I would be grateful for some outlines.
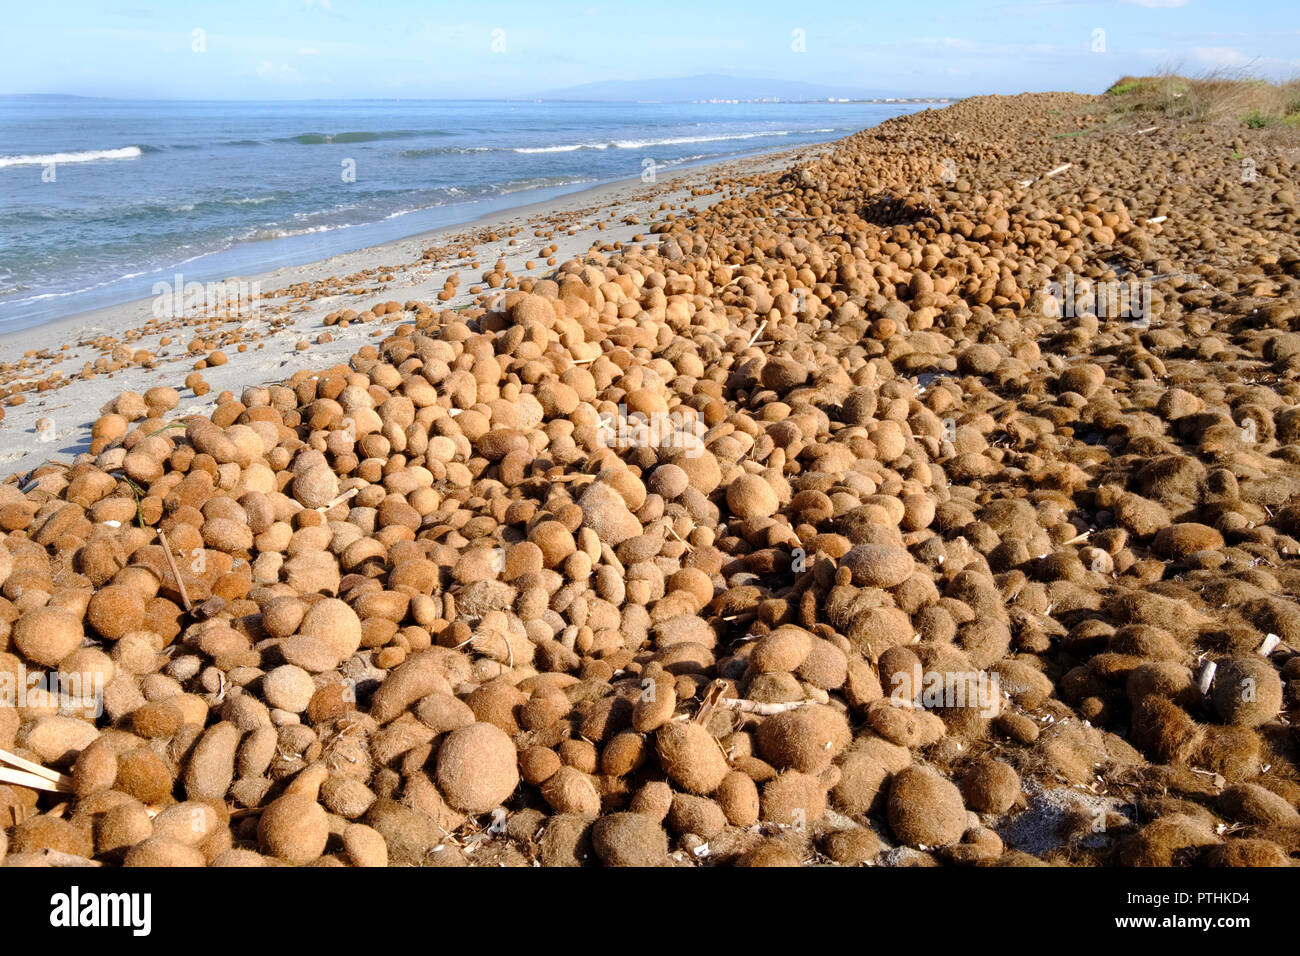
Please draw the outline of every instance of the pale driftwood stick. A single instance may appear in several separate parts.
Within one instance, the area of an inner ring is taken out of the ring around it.
[[[767,703],[744,699],[720,698],[719,706],[744,713],[750,713],[762,716],[768,716],[782,713],[816,703],[813,699],[780,703]]]
[[[1208,695],[1212,683],[1218,666],[1212,662],[1207,662],[1204,666],[1198,678],[1198,688],[1203,696]]]
[[[729,623],[738,620],[751,618],[757,615],[757,609],[748,609],[735,614],[721,617],[719,620]]]
[[[44,776],[24,771],[0,767],[0,783],[10,784],[36,790],[61,793],[70,791],[69,787],[51,780]]]
[[[694,723],[704,724],[716,711],[723,699],[722,695],[726,688],[726,683],[715,679],[709,686],[704,695],[702,702],[693,719]]]
[[[183,605],[187,613],[192,613],[193,607],[173,556],[163,529],[158,528],[158,534],[164,548],[164,552],[170,569],[176,581]]]
[[[1148,224],[1157,224],[1162,223],[1168,219],[1168,216],[1158,216],[1160,217],[1151,218],[1144,220]]]
[[[1042,179],[1052,178],[1073,167],[1073,163],[1065,163],[1045,173],[1041,176],[1034,179],[1024,180],[1018,183],[1023,187],[1027,187]]]
[[[757,342],[765,329],[768,321],[766,316],[755,331],[745,348],[752,347]]]
[[[1154,126],[1146,128],[1137,131],[1139,135],[1149,133],[1154,131],[1158,129],[1158,126]]]
[[[71,785],[71,778],[57,771],[45,767],[2,749],[0,749],[0,764],[7,763],[21,770],[41,776],[53,782]]]
[[[692,552],[696,551],[695,550],[694,546],[680,536],[670,524],[666,526],[669,533],[680,542],[684,544],[686,548]]]
[[[354,487],[338,496],[328,503],[315,509],[320,513],[323,514],[335,507],[349,500],[353,497],[358,494],[359,489]]]
[[[1257,650],[1257,653],[1266,657],[1272,653],[1281,643],[1281,638],[1276,634],[1270,633],[1266,635],[1265,639]]]

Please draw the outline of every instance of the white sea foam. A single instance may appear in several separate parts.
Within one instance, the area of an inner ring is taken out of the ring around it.
[[[142,149],[136,145],[117,149],[97,150],[43,154],[16,155],[0,156],[0,168],[31,165],[65,164],[109,160],[135,159],[142,155]]]
[[[733,134],[675,137],[656,139],[616,140],[611,142],[567,144],[542,147],[514,147],[511,151],[518,153],[545,153],[568,152],[585,149],[604,150],[609,148],[624,149],[639,149],[657,146],[700,143],[733,140],[742,140],[767,137],[782,137],[802,132],[811,133],[831,132],[832,130],[819,129],[798,131],[784,130],[761,131]]]

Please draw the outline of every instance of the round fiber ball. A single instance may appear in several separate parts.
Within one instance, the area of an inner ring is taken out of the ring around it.
[[[731,824],[741,827],[748,827],[757,823],[760,815],[760,801],[757,786],[753,779],[746,774],[739,771],[731,771],[726,776],[713,795]]]
[[[656,468],[651,474],[648,486],[649,491],[670,501],[681,495],[689,485],[689,478],[686,472],[675,464],[663,464]]]
[[[817,774],[827,767],[853,739],[845,716],[827,705],[812,704],[767,717],[759,727],[757,733],[759,756],[779,769],[793,768],[806,773]]]
[[[362,638],[362,624],[355,611],[343,601],[336,598],[326,598],[313,603],[303,617],[299,630],[300,635],[318,638],[330,648],[338,662],[345,661],[358,651]]]
[[[850,829],[833,831],[824,838],[822,845],[823,852],[836,863],[843,865],[858,865],[871,860],[880,852],[881,847],[880,840],[874,832],[864,826]]]
[[[991,759],[983,758],[974,762],[965,773],[962,783],[962,793],[968,806],[977,812],[1001,814],[1007,812],[1015,802],[1021,791],[1020,779],[1015,770],[1005,763]]]
[[[956,786],[933,770],[918,766],[909,766],[893,776],[887,806],[887,816],[890,827],[900,841],[910,846],[943,846],[958,843],[966,829],[967,817],[960,792]]]
[[[153,868],[168,867],[203,867],[206,863],[204,856],[199,850],[174,840],[158,837],[150,837],[130,848],[125,857],[124,866]]]
[[[849,568],[853,585],[884,588],[891,588],[903,583],[913,572],[915,563],[911,555],[904,549],[881,544],[864,543],[854,546],[839,560],[842,566]]]
[[[324,851],[330,830],[328,816],[323,808],[312,798],[304,794],[289,793],[276,799],[262,813],[257,829],[259,845],[263,852],[271,854],[289,863],[300,865],[316,860]]]
[[[854,752],[846,755],[839,766],[840,778],[831,792],[833,803],[841,811],[851,814],[865,814],[882,802],[887,782],[890,776],[890,771],[872,755]]]
[[[826,806],[826,792],[821,780],[817,777],[794,770],[789,770],[764,784],[761,800],[761,820],[781,825],[801,827],[823,817]]]
[[[13,830],[11,851],[15,853],[35,853],[47,849],[77,856],[90,857],[93,852],[93,842],[90,833],[61,818],[47,815],[38,815],[18,824]]]
[[[79,797],[110,789],[117,778],[118,768],[117,754],[107,742],[101,743],[95,742],[81,750],[73,766],[73,788]]]
[[[110,809],[95,820],[94,831],[96,852],[102,856],[108,855],[118,860],[130,848],[153,835],[152,821],[144,805],[133,800]]]
[[[1255,728],[1271,720],[1281,711],[1283,701],[1283,684],[1277,672],[1266,659],[1259,657],[1231,658],[1219,665],[1211,693],[1214,708],[1225,722],[1234,725]]]
[[[347,826],[342,835],[343,846],[350,860],[356,867],[386,867],[388,863],[387,846],[382,835],[369,826],[354,823]]]
[[[270,671],[263,679],[262,685],[265,702],[272,707],[292,713],[302,713],[307,707],[315,693],[316,687],[311,675],[306,671],[291,664],[285,664]]]
[[[717,788],[730,769],[716,739],[701,725],[689,722],[674,722],[660,727],[656,732],[657,750],[660,762],[670,779],[684,789],[699,794],[709,794]]]
[[[666,861],[668,849],[667,834],[654,818],[645,814],[623,812],[608,815],[598,819],[592,829],[592,843],[594,850],[605,865],[621,867],[646,867],[663,865]]]
[[[592,820],[584,817],[564,815],[557,815],[550,817],[539,841],[539,852],[542,864],[547,867],[576,867],[584,865],[592,856],[591,840]]]
[[[184,722],[184,713],[178,704],[170,700],[161,700],[143,704],[131,714],[132,728],[137,735],[149,739],[169,739],[176,733]]]
[[[559,770],[548,777],[540,788],[543,798],[557,813],[591,817],[599,815],[601,803],[599,794],[589,775],[571,766],[562,766]]]
[[[1210,847],[1201,855],[1199,862],[1203,865],[1213,867],[1286,867],[1291,865],[1291,861],[1281,847],[1265,839],[1247,838],[1232,840],[1224,844]]]
[[[730,483],[726,492],[727,506],[733,514],[742,519],[761,518],[771,517],[779,509],[779,500],[777,494],[764,479],[756,475],[742,474]]]
[[[727,827],[728,819],[719,804],[709,798],[680,793],[674,795],[667,820],[670,827],[679,834],[693,833],[708,841]]]
[[[779,839],[769,839],[747,852],[736,861],[735,865],[739,867],[799,867],[802,861],[796,852]]]
[[[533,786],[537,786],[543,783],[559,770],[562,765],[559,757],[553,749],[542,747],[530,747],[519,753],[519,762],[521,774],[526,783]]]
[[[1180,558],[1202,551],[1223,548],[1224,539],[1218,530],[1193,521],[1165,526],[1157,532],[1152,542],[1151,548],[1156,554],[1170,558]]]
[[[91,626],[105,639],[117,640],[130,632],[141,628],[145,618],[146,609],[144,596],[134,588],[118,583],[101,588],[90,598],[86,617]]]
[[[657,822],[662,822],[670,811],[674,793],[670,785],[664,781],[648,781],[633,796],[628,805],[629,811],[650,816]]]
[[[436,778],[438,787],[451,805],[464,811],[477,813],[486,812],[498,806],[508,798],[519,782],[516,748],[508,735],[496,725],[479,722],[452,731],[445,739],[438,753]]]
[[[13,626],[12,639],[19,652],[30,662],[47,667],[52,667],[82,644],[85,635],[81,620],[75,615],[63,609],[46,606],[32,609],[22,615]]]
[[[144,804],[156,804],[170,797],[174,781],[166,764],[158,754],[146,747],[138,747],[119,756],[117,776],[113,788],[136,798]]]
[[[1283,797],[1257,784],[1246,783],[1229,788],[1219,795],[1217,803],[1220,811],[1230,818],[1239,822],[1264,826],[1300,827],[1300,813]]]
[[[749,666],[755,673],[782,672],[793,672],[801,665],[811,650],[814,636],[802,628],[792,625],[784,625],[759,638],[755,643],[749,658]]]

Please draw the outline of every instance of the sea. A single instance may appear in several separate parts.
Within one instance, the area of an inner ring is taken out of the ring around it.
[[[313,261],[583,189],[598,183],[670,172],[675,168],[838,139],[922,105],[851,103],[629,103],[409,100],[214,102],[19,96],[0,98],[0,334],[95,308],[148,297],[156,281],[215,281]]]

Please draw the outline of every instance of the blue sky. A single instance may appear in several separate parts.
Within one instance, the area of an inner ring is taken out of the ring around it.
[[[906,95],[1005,93],[1047,89],[1099,92],[1121,75],[1171,68],[1194,75],[1217,69],[1278,77],[1300,76],[1300,17],[1294,0],[1007,0],[1000,2],[949,0],[819,0],[812,2],[681,0],[603,2],[416,2],[412,0],[169,0],[52,0],[7,4],[0,42],[0,93],[48,93],[155,98],[297,99],[301,98],[521,96],[596,80],[677,77],[714,73],[795,80]]]

